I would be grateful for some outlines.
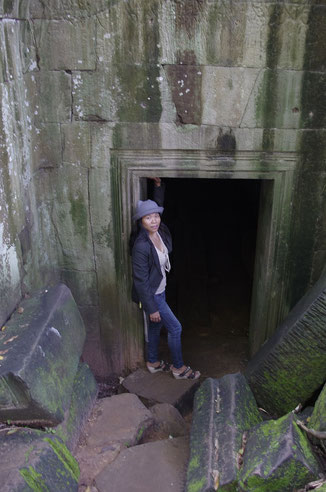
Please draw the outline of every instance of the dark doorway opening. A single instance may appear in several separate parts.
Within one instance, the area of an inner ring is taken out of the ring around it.
[[[170,228],[173,238],[173,252],[171,256],[172,270],[168,277],[167,299],[171,307],[183,325],[183,352],[185,362],[202,371],[203,376],[216,377],[243,369],[248,358],[248,334],[259,206],[260,188],[261,180],[235,179],[210,179],[166,178],[165,211],[162,219]],[[168,349],[163,341],[163,352]]]

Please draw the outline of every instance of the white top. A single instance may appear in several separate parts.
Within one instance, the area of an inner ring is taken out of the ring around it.
[[[159,286],[155,293],[156,294],[160,294],[165,291],[166,285],[166,272],[169,272],[171,268],[168,252],[167,248],[162,239],[158,232],[157,233],[160,239],[161,243],[163,247],[163,252],[155,246],[156,251],[158,255],[159,260],[163,277]]]

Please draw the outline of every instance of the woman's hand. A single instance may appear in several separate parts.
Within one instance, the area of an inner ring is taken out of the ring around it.
[[[158,310],[157,312],[155,312],[149,315],[151,321],[154,322],[160,322],[161,320],[160,314]]]
[[[147,178],[153,180],[156,187],[162,186],[161,185],[161,178],[159,177],[151,177]]]

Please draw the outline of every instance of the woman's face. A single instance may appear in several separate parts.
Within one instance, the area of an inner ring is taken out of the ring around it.
[[[156,232],[159,228],[161,220],[159,213],[151,213],[142,217],[142,224],[145,229],[149,232],[153,232],[152,233]]]

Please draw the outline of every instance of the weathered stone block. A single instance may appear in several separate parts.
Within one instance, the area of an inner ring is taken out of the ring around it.
[[[161,434],[165,434],[167,439],[169,436],[176,437],[185,436],[188,432],[188,428],[187,424],[183,418],[180,413],[175,407],[170,404],[166,403],[160,403],[154,405],[150,408],[150,412],[151,411],[155,420],[155,424],[158,428],[158,432]]]
[[[208,378],[201,386],[195,395],[193,421],[191,430],[190,457],[187,475],[187,492],[201,492],[215,490],[236,490],[238,476],[239,452],[243,445],[242,443],[243,433],[261,421],[261,417],[251,391],[245,379],[241,373],[227,375],[219,379]]]
[[[74,381],[70,406],[66,412],[64,421],[56,427],[56,435],[60,437],[64,443],[70,450],[74,449],[78,441],[82,429],[94,405],[97,395],[98,389],[94,377],[87,364],[83,363],[80,363]]]
[[[78,464],[61,440],[54,436],[41,431],[29,429],[14,429],[14,428],[0,434],[0,479],[2,492],[55,491],[77,491],[78,487],[79,469]]]
[[[40,59],[39,64],[41,69],[50,70],[95,70],[96,66],[95,47],[95,18],[90,18],[82,19],[72,22],[68,20],[34,21],[36,37],[39,47],[39,55]]]
[[[171,374],[160,372],[153,374],[143,369],[139,369],[131,374],[123,381],[123,386],[129,391],[136,394],[150,403],[168,403],[174,406],[183,414],[187,413],[192,406],[194,394],[199,384],[199,380],[177,380],[172,377]]]
[[[64,124],[61,126],[62,134],[62,158],[63,162],[90,168],[91,163],[90,162],[91,140],[90,124],[85,122],[75,122],[77,123]]]
[[[87,272],[72,270],[61,270],[61,281],[65,283],[69,287],[78,306],[94,306],[98,305],[98,300],[97,277],[95,271]]]
[[[242,125],[242,120],[246,111],[248,111],[248,104],[254,104],[254,101],[250,101],[251,95],[255,86],[259,70],[250,68],[210,67],[205,67],[198,71],[198,77],[202,77],[202,93],[206,95],[203,99],[203,104],[202,123],[210,125],[238,127]],[[254,127],[259,125],[253,124]],[[244,124],[243,126],[250,126]]]
[[[33,109],[34,115],[34,121],[36,125],[41,122],[54,123],[66,122],[71,120],[71,107],[72,103],[71,96],[71,76],[65,72],[61,71],[54,71],[50,72],[32,72],[25,75],[25,81],[27,89],[28,104]]]
[[[15,80],[22,76],[23,73],[34,70],[37,68],[35,49],[33,45],[31,27],[29,23],[25,21],[18,22],[16,19],[7,19],[0,22],[0,35],[2,48],[0,54],[0,82]]]
[[[85,278],[88,286],[94,286],[94,273],[95,267],[93,253],[93,246],[91,224],[88,196],[89,191],[88,170],[82,167],[65,165],[56,170],[51,174],[51,178],[46,182],[44,181],[44,186],[48,186],[49,191],[49,195],[53,201],[53,205],[51,205],[51,228],[55,228],[57,239],[59,262],[61,268],[70,272],[76,270],[75,280],[80,271],[85,272]],[[72,285],[76,288],[76,292],[85,292],[82,285],[77,289],[73,273],[67,273],[67,278],[69,277],[72,281]],[[65,272],[61,278],[65,278]]]
[[[326,432],[326,386],[325,384],[315,404],[311,417],[309,421],[308,427],[317,431],[321,431]]]
[[[95,478],[95,483],[96,487],[99,492],[105,492],[109,489],[112,492],[120,492],[130,490],[131,487],[142,492],[184,492],[184,471],[188,455],[188,440],[182,436],[178,438],[159,441],[140,445],[121,451],[117,459],[102,470]]]
[[[155,64],[159,62],[160,56],[160,20],[159,16],[160,0],[152,0],[148,3],[141,0],[133,0],[130,2],[116,2],[111,8],[109,13],[104,10],[98,14],[97,33],[97,41],[96,46],[98,62],[98,69],[107,71],[114,61],[128,65],[133,64],[141,65],[143,63],[148,63]]]
[[[55,425],[63,420],[65,411],[70,404],[72,388],[80,357],[85,337],[85,330],[81,316],[69,289],[63,283],[42,291],[23,301],[20,306],[24,311],[20,314],[17,310],[8,322],[0,337],[1,354],[0,381],[0,418],[3,422],[9,419],[14,422],[47,425]]]
[[[304,403],[324,382],[326,378],[326,339],[325,335],[326,315],[326,274],[324,274],[311,290],[303,297],[281,324],[276,332],[263,346],[250,361],[245,371],[245,375],[259,404],[269,412],[277,415],[281,415],[293,409],[300,403]]]
[[[35,171],[41,168],[46,168],[57,167],[61,163],[62,155],[60,125],[57,123],[51,123],[47,124],[39,123],[37,129],[33,126],[31,135],[32,139],[32,156],[33,166]]]
[[[132,122],[139,121],[156,122],[160,120],[162,110],[158,79],[160,73],[158,67],[149,65],[140,66],[139,65],[112,65],[110,72],[74,72],[73,77],[73,111],[75,119],[97,121],[128,121]]]
[[[299,109],[301,106],[301,96],[303,71],[300,72],[291,70],[275,70],[267,69],[258,72],[250,93],[247,102],[241,121],[240,126],[253,128],[257,127],[274,128],[299,128],[301,115]]]
[[[20,0],[0,0],[0,13],[1,17],[17,19],[25,19],[29,17],[29,3],[23,2]]]
[[[98,0],[94,2],[75,0],[69,0],[69,2],[65,2],[54,0],[50,0],[45,3],[40,0],[35,0],[29,4],[29,10],[31,18],[54,19],[62,19],[66,20],[70,18],[72,22],[76,18],[88,18],[93,15],[104,10],[107,6],[106,0]],[[15,2],[22,3],[18,0],[15,0]]]
[[[154,424],[153,414],[146,408],[136,395],[132,394],[124,393],[99,400],[95,409],[94,408],[95,421],[90,422],[87,428],[87,436],[86,441],[89,446],[104,446],[110,443],[120,443],[128,447],[133,446],[138,443],[146,429]]]
[[[294,416],[292,413],[277,420],[267,421],[260,424],[251,430],[245,449],[243,467],[240,472],[239,484],[242,491],[250,491],[269,492],[276,491],[289,492],[301,487],[318,477],[319,471],[319,465],[311,450],[308,440],[298,427],[294,420]]]

